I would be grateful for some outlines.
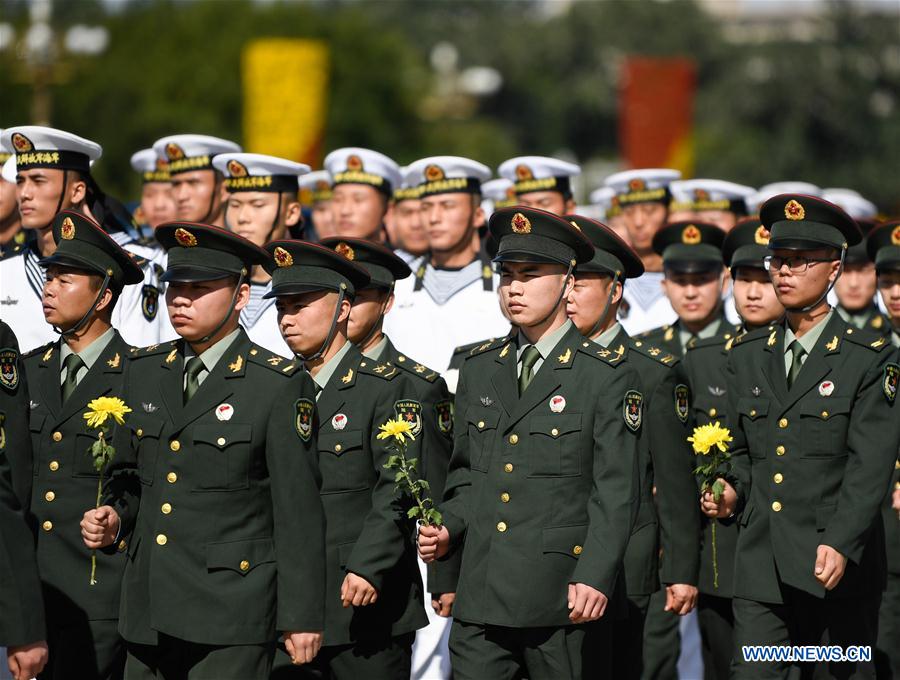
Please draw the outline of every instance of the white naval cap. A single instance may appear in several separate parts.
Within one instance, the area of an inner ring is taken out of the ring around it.
[[[0,128],[0,163],[4,163],[12,156],[14,152],[12,146],[2,142],[2,134],[4,130],[3,128]]]
[[[414,181],[413,173],[411,173],[408,166],[403,166],[399,168],[401,178],[400,185],[394,188],[393,199],[395,203],[405,200],[415,200],[419,198],[421,194],[420,188]]]
[[[390,197],[396,188],[401,185],[402,179],[399,166],[394,160],[383,154],[369,149],[354,147],[348,147],[335,150],[329,153],[324,160],[324,168],[331,174],[333,186],[340,184],[363,184],[372,186]]]
[[[16,183],[17,172],[15,156],[11,155],[3,162],[2,171],[0,171],[0,177],[4,181],[14,184]]]
[[[422,196],[446,193],[465,193],[480,194],[483,183],[491,178],[491,172],[488,167],[476,161],[467,158],[455,156],[435,156],[417,160],[408,166],[410,174],[410,182],[415,184],[420,188]]]
[[[168,162],[170,175],[198,170],[213,170],[212,161],[213,157],[222,153],[239,152],[243,149],[237,144],[227,140],[207,135],[191,134],[179,134],[161,138],[153,144],[153,150],[157,153],[158,157]]]
[[[627,170],[616,173],[607,177],[604,182],[605,186],[612,188],[616,193],[620,206],[639,203],[656,202],[668,203],[669,194],[668,187],[670,183],[681,178],[681,173],[675,169],[657,168]]]
[[[325,170],[319,170],[298,176],[298,185],[300,192],[300,203],[306,206],[311,206],[317,203],[330,200],[332,197],[332,179],[330,174]]]
[[[148,148],[136,152],[131,156],[130,163],[133,170],[141,175],[144,183],[153,182],[162,182],[166,183],[170,182],[171,177],[168,169],[168,165],[167,161],[160,158],[152,148]]]
[[[616,198],[616,190],[608,186],[603,186],[592,191],[589,195],[589,205],[596,208],[602,212],[601,220],[616,214],[618,210],[618,204]]]
[[[537,156],[522,156],[507,160],[499,166],[498,173],[501,177],[513,181],[516,195],[540,191],[558,191],[567,196],[571,196],[571,178],[579,176],[582,168],[575,164],[549,157]]]
[[[491,202],[493,209],[497,209],[518,204],[517,195],[515,189],[514,182],[504,177],[490,180],[483,183],[481,189],[482,198]]]
[[[308,165],[268,155],[238,152],[218,154],[213,159],[213,167],[225,176],[224,185],[228,192],[256,191],[282,193],[283,192],[296,193],[298,188],[298,177],[309,173],[311,169]]]
[[[750,214],[756,214],[763,203],[773,197],[782,194],[803,194],[816,197],[821,197],[822,193],[822,189],[816,185],[811,183],[800,181],[781,181],[764,185],[758,189],[756,193],[746,198],[747,207]]]
[[[88,173],[92,163],[102,156],[102,147],[97,143],[62,130],[40,126],[19,126],[5,129],[0,137],[0,145],[15,152],[17,168],[21,170],[39,167],[63,170],[73,170]]]
[[[718,210],[730,211],[739,215],[744,215],[747,211],[746,199],[757,192],[756,188],[718,179],[689,179],[670,182],[669,189],[671,196],[670,211],[695,211]]]
[[[846,188],[824,188],[821,197],[825,200],[837,205],[841,208],[849,215],[856,220],[863,219],[873,219],[877,217],[878,211],[874,203],[873,203],[854,190]]]

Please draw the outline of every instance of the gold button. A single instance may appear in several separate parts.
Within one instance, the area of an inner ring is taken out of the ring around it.
[[[503,492],[500,497],[502,502],[504,503],[508,503],[510,501],[510,497],[509,493]]]
[[[161,512],[164,514],[170,514],[172,510],[172,507],[170,503],[167,502],[161,505]]]
[[[398,361],[402,363],[403,361],[404,363],[406,359],[405,356],[402,355],[398,357]]]
[[[55,442],[59,442],[62,440],[63,436],[61,432],[57,431],[52,434],[52,440]]]
[[[519,439],[517,434],[514,433],[510,435],[508,440],[511,445],[515,445],[517,444]]]
[[[169,472],[166,477],[167,481],[170,483],[175,483],[177,480],[177,474],[174,472]]]
[[[559,432],[557,428],[553,428],[551,431],[551,435],[555,437],[556,436],[558,436]]]
[[[824,419],[828,417],[829,414],[828,411],[822,411],[821,413],[821,417]]]
[[[119,543],[117,547],[117,551],[121,553],[122,552],[124,552],[127,548],[127,544],[126,540],[122,539]]]
[[[250,567],[250,563],[246,560],[242,560],[239,565],[241,571],[248,571]]]
[[[755,417],[757,413],[758,412],[754,409],[751,409],[750,414],[751,417]]]
[[[497,527],[498,532],[504,532],[507,530],[507,526],[505,522],[501,521],[502,522],[498,522]]]
[[[338,443],[339,444],[335,444],[334,449],[335,452],[339,452],[342,451],[342,445]]]
[[[170,450],[173,452],[177,452],[180,450],[181,446],[179,440],[172,440],[170,443]]]
[[[782,508],[782,504],[778,501],[774,501],[771,506],[773,511],[778,512],[780,512]]]
[[[220,446],[224,446],[226,443],[226,439],[223,437],[219,437],[217,440],[217,445]]]
[[[717,409],[713,407],[709,411],[709,416],[711,417],[715,417],[717,414]]]
[[[581,554],[583,550],[582,546],[580,545],[575,545],[573,548],[573,554],[577,556]]]
[[[53,526],[52,522],[48,520],[43,522],[42,526],[43,530],[48,532],[52,530]]]
[[[54,498],[56,497],[54,492],[52,491],[47,491],[45,494],[45,499],[47,502],[51,502],[56,499]]]
[[[504,467],[505,472],[509,473],[513,472],[514,467],[511,463],[507,463]]]
[[[168,539],[166,535],[164,534],[161,534],[157,535],[156,540],[157,544],[161,546],[166,544]]]
[[[773,478],[775,483],[777,484],[781,484],[783,480],[783,475],[780,473],[776,473]]]
[[[900,470],[900,460],[899,458],[896,462],[895,460],[895,470]]]
[[[853,333],[853,329],[847,329],[846,333],[849,335]]]
[[[780,456],[784,455],[786,451],[785,447],[782,445],[780,445],[776,447],[776,453],[779,457]]]
[[[479,421],[477,425],[478,429],[482,429],[486,426],[485,425],[484,421]]]
[[[895,483],[895,487],[894,485],[895,490],[900,490],[900,481],[896,482]]]
[[[49,469],[52,471],[57,471],[59,468],[59,463],[56,461],[51,461],[49,464]]]
[[[140,428],[138,428],[136,432],[136,434],[138,438],[142,437],[143,433],[143,430]]]
[[[789,423],[787,419],[783,418],[779,420],[778,425],[781,429],[783,429],[787,428]]]
[[[640,347],[643,345],[642,341],[636,341],[635,344],[635,346]]]

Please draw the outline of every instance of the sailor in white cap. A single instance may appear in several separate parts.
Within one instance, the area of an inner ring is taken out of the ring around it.
[[[349,147],[335,150],[328,154],[324,161],[324,167],[331,175],[333,184],[331,204],[336,235],[341,236],[383,242],[385,237],[383,227],[385,218],[390,206],[390,201],[396,188],[400,187],[402,181],[399,165],[384,154],[364,148]]]
[[[628,236],[622,216],[615,190],[607,186],[602,186],[589,193],[589,206],[579,208],[579,213],[598,220],[614,231],[619,237],[628,242]],[[593,217],[587,214],[586,209],[596,211]]]
[[[0,256],[6,247],[24,244],[26,232],[22,231],[20,218],[16,201],[15,188],[16,184],[15,159],[11,149],[0,145],[0,165],[2,165],[2,173],[0,173]]]
[[[91,176],[90,167],[102,154],[101,145],[68,132],[39,126],[21,126],[6,129],[0,137],[0,144],[14,149],[16,164],[16,199],[23,227],[35,235],[29,243],[9,249],[0,262],[0,315],[15,330],[23,352],[56,339],[55,331],[43,320],[42,299],[45,276],[37,261],[54,254],[56,247],[52,231],[52,221],[59,211],[67,209],[83,212],[101,225],[118,244],[136,256],[144,274],[144,283],[125,285],[111,320],[129,344],[141,346],[160,342],[162,331],[158,311],[161,292],[158,279],[159,268],[154,250],[136,243],[126,229],[134,227],[130,216],[121,204],[104,194]]]
[[[518,204],[528,207],[541,209],[558,215],[573,214],[576,210],[571,182],[581,174],[581,168],[575,164],[549,157],[537,156],[521,156],[504,161],[498,168],[498,176],[513,182]]]
[[[761,205],[767,200],[777,195],[789,193],[803,194],[816,197],[821,197],[822,193],[822,189],[816,185],[805,181],[780,181],[761,186],[756,192],[745,199],[747,206],[748,214],[752,215],[757,214]]]
[[[719,179],[674,180],[669,186],[671,197],[668,218],[668,222],[697,221],[715,225],[727,232],[733,228],[739,219],[747,215],[746,199],[756,193],[755,188]]]
[[[175,219],[176,215],[173,191],[167,161],[162,158],[151,148],[138,151],[132,155],[130,161],[132,169],[140,174],[142,183],[140,203],[134,214],[135,221],[140,225],[146,225],[150,230],[148,236],[152,236],[152,232],[158,225]]]
[[[330,174],[324,170],[319,170],[300,175],[298,179],[301,205],[308,211],[311,225],[298,224],[299,228],[290,229],[293,238],[303,238],[309,241],[331,237],[336,235],[331,205],[332,195],[332,182]]]
[[[220,227],[224,226],[224,205],[227,198],[222,176],[212,165],[213,158],[218,154],[240,152],[242,148],[234,142],[211,136],[195,134],[179,134],[161,138],[153,144],[153,148],[159,158],[167,162],[176,206],[176,219],[209,224]]]
[[[244,153],[226,153],[215,156],[212,164],[224,177],[224,185],[228,193],[225,214],[225,227],[262,248],[269,242],[290,238],[289,231],[302,221],[302,209],[297,197],[298,178],[309,173],[310,169],[307,165],[267,155]],[[253,267],[249,277],[250,297],[240,314],[240,322],[252,341],[283,357],[292,357],[293,353],[284,341],[280,331],[274,297],[264,297],[271,291],[271,277],[260,264]]]
[[[623,301],[619,311],[619,319],[626,331],[632,336],[675,321],[676,315],[663,291],[662,284],[663,278],[661,257],[652,249],[653,237],[666,224],[670,197],[668,185],[681,177],[680,171],[669,169],[637,169],[617,173],[606,178],[605,185],[615,191],[615,198],[621,211],[621,219],[626,231],[628,242],[641,259],[645,270],[643,275],[630,281],[623,293]]]
[[[399,351],[415,356],[425,364],[442,371],[448,367],[454,348],[488,337],[505,335],[510,325],[500,311],[497,300],[495,275],[489,258],[481,247],[477,230],[484,225],[484,212],[481,206],[481,184],[490,178],[490,170],[479,162],[460,157],[442,156],[418,160],[409,166],[421,191],[422,215],[429,238],[429,253],[410,264],[415,276],[397,282],[394,307],[386,316],[385,331],[392,337]]]
[[[481,206],[484,211],[486,220],[496,210],[506,207],[510,207],[518,204],[518,199],[515,192],[514,183],[508,179],[502,178],[492,179],[482,184],[482,201]]]
[[[409,264],[426,253],[428,249],[428,240],[421,214],[419,187],[415,184],[410,184],[410,174],[407,166],[400,169],[402,179],[400,187],[395,188],[390,209],[385,218],[385,226],[390,244],[395,254]]]

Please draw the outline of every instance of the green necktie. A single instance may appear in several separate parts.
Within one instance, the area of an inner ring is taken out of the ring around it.
[[[802,359],[807,353],[799,341],[796,338],[791,344],[790,348],[792,356],[792,360],[787,379],[788,388],[792,387],[802,367]]]
[[[77,387],[77,374],[80,369],[85,366],[84,362],[78,355],[73,353],[68,355],[63,363],[66,370],[66,376],[62,385],[62,401],[64,404]]]
[[[186,384],[184,394],[184,402],[187,403],[195,394],[199,388],[199,374],[205,368],[202,359],[198,356],[194,356],[189,359],[186,364]]]
[[[518,383],[520,397],[524,392],[533,379],[533,368],[535,364],[541,356],[539,351],[534,345],[530,345],[523,351],[522,362],[522,367]]]

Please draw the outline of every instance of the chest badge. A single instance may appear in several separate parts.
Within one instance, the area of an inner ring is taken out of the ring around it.
[[[342,413],[338,413],[331,419],[331,423],[334,430],[339,431],[344,429],[348,423],[348,419],[346,415]]]
[[[488,407],[492,405],[494,403],[492,399],[491,399],[487,396],[481,396],[480,400],[483,406]]]
[[[818,391],[820,395],[825,397],[830,396],[834,392],[835,386],[833,382],[825,380],[818,387]]]
[[[219,421],[226,421],[230,420],[234,413],[234,408],[231,404],[223,403],[216,407],[215,412],[216,416]]]
[[[564,397],[560,395],[555,395],[550,399],[549,404],[550,410],[555,413],[560,413],[564,410],[566,405],[566,401]]]

